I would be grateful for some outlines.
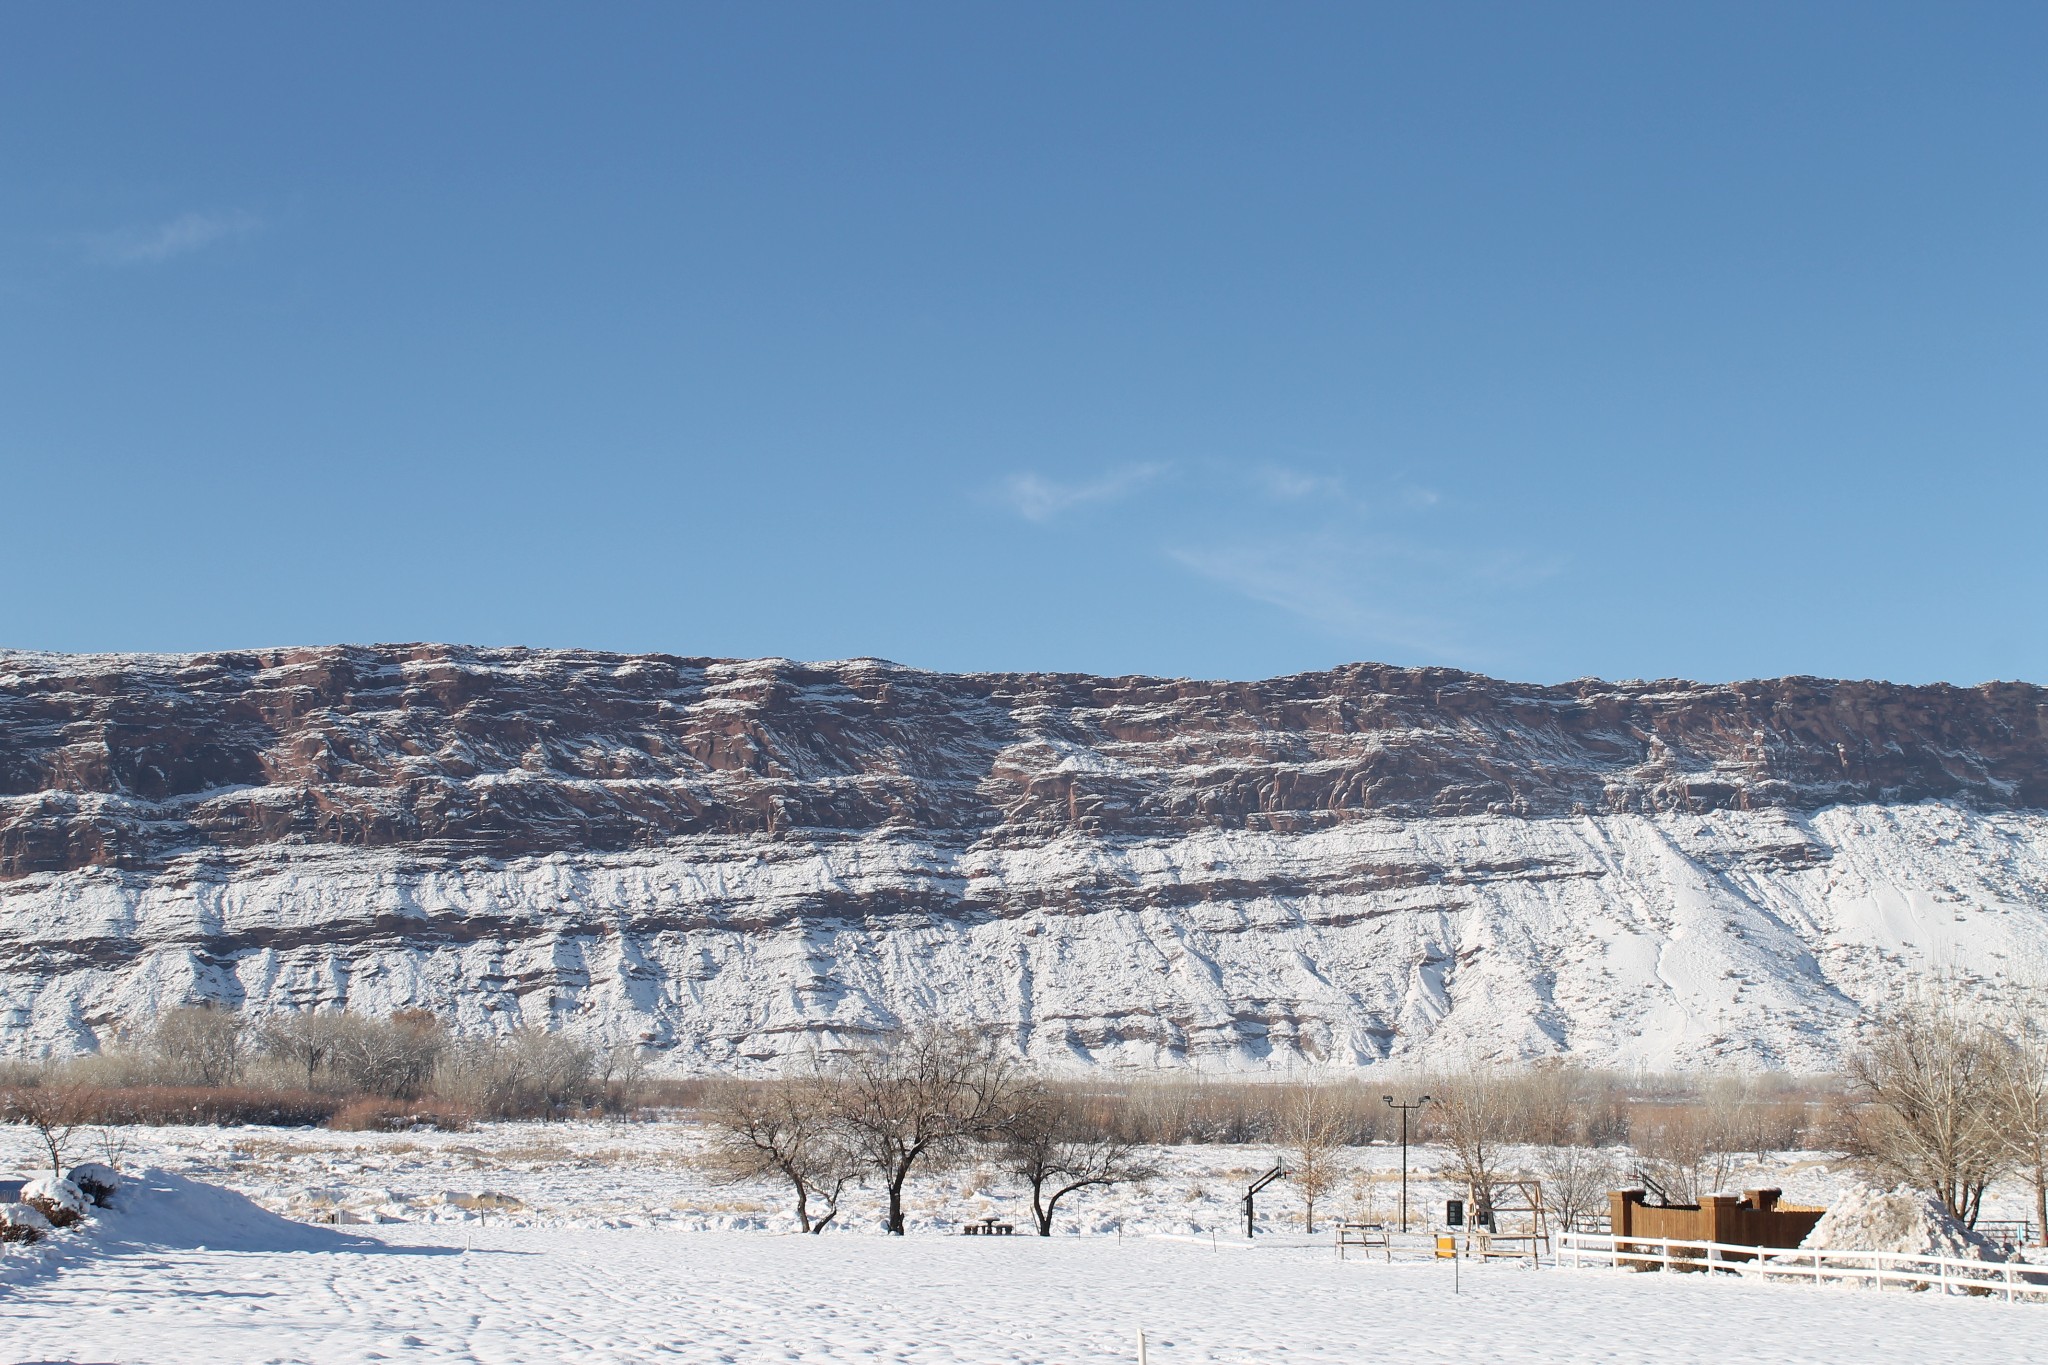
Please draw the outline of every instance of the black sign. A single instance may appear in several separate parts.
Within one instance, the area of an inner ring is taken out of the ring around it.
[[[1446,1207],[1445,1224],[1450,1227],[1461,1227],[1464,1223],[1464,1201],[1455,1199],[1446,1201]]]

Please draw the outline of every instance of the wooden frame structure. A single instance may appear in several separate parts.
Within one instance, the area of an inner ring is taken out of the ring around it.
[[[1540,1179],[1504,1179],[1491,1182],[1491,1202],[1481,1198],[1477,1188],[1468,1188],[1467,1222],[1465,1229],[1465,1254],[1483,1259],[1527,1259],[1535,1266],[1551,1248],[1551,1237]]]
[[[1347,1222],[1339,1221],[1336,1231],[1336,1243],[1340,1260],[1346,1259],[1346,1247],[1356,1246],[1367,1250],[1382,1249],[1386,1259],[1391,1262],[1391,1235],[1385,1224],[1374,1222]]]

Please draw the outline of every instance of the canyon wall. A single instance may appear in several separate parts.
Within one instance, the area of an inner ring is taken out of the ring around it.
[[[1251,683],[1031,674],[939,675],[872,660],[811,664],[409,644],[163,657],[0,653],[0,1055],[87,1049],[185,1000],[220,999],[246,1011],[427,1006],[474,1033],[533,1023],[655,1045],[674,1068],[755,1070],[902,1019],[994,1024],[1047,1064],[1274,1070],[1563,1054],[1613,1064],[1823,1067],[1837,1059],[1861,1008],[1930,967],[2003,988],[2048,978],[2048,691],[2019,683],[1962,689],[1816,680],[1516,685],[1449,670],[1359,666]]]

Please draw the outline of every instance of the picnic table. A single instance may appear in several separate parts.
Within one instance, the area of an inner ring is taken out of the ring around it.
[[[1386,1225],[1375,1222],[1340,1222],[1337,1227],[1337,1247],[1340,1259],[1344,1259],[1346,1246],[1357,1246],[1368,1249],[1382,1249],[1387,1259],[1391,1262],[1391,1237]]]
[[[963,1226],[963,1234],[968,1235],[1012,1235],[1015,1227],[1011,1224],[1000,1222],[994,1215],[977,1220],[970,1220]]]

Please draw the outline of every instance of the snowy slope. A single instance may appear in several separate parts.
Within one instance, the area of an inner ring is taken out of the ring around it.
[[[177,1000],[215,997],[252,1009],[431,1006],[480,1031],[526,1022],[581,1027],[609,1040],[648,1038],[684,1064],[745,1068],[904,1017],[1002,1024],[1039,1060],[1224,1069],[1569,1054],[1595,1062],[1823,1067],[1835,1057],[1855,1012],[1910,969],[1942,966],[2008,982],[2048,980],[2048,817],[1934,804],[1789,813],[1359,822],[1300,836],[1213,831],[1173,840],[1063,839],[1032,848],[955,851],[896,835],[800,845],[708,840],[684,849],[407,868],[390,854],[315,848],[245,860],[195,859],[156,876],[105,872],[29,877],[0,890],[0,909],[18,946],[0,984],[0,1022],[34,1050],[75,1048]],[[900,912],[835,919],[814,913],[821,894],[849,888],[902,896]],[[1096,888],[1115,888],[1105,909],[1087,908]]]

